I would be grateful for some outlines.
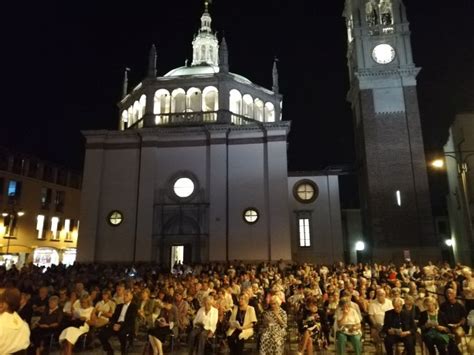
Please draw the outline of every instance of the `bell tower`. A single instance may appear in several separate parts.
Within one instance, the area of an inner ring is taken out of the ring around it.
[[[370,253],[375,260],[401,260],[404,256],[419,261],[438,257],[434,232],[424,149],[417,98],[416,79],[420,69],[415,66],[412,55],[409,26],[404,5],[401,0],[346,0],[344,13],[348,34],[348,50],[347,54],[350,82],[348,98],[352,106],[359,175],[359,185],[365,237],[370,247]]]

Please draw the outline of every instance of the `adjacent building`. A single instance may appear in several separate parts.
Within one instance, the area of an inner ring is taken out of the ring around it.
[[[287,174],[287,139],[291,122],[282,120],[282,96],[279,91],[276,62],[273,67],[273,86],[271,90],[254,83],[243,76],[229,71],[227,45],[224,38],[220,44],[211,28],[211,17],[206,6],[199,31],[193,41],[193,59],[191,64],[173,70],[157,78],[156,49],[151,48],[147,78],[129,92],[125,79],[123,99],[119,102],[120,116],[117,130],[85,131],[86,147],[81,207],[81,236],[78,246],[78,260],[88,262],[136,262],[158,262],[170,266],[179,261],[186,263],[235,260],[255,261],[270,260],[296,260],[318,262],[341,260],[343,256],[339,195],[338,174],[333,172]]]
[[[447,169],[449,188],[449,193],[447,197],[447,201],[452,242],[452,246],[456,262],[470,264],[474,264],[474,235],[473,231],[474,219],[474,112],[458,114],[450,128],[448,141],[444,147],[445,161]]]
[[[0,156],[0,264],[12,261],[20,265],[31,261],[38,265],[48,265],[62,263],[70,264],[75,261],[79,224],[80,196],[81,178],[80,174],[35,158],[1,149]]]

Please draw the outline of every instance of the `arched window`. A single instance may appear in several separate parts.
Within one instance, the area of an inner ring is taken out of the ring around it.
[[[172,94],[171,112],[174,113],[178,113],[185,112],[186,106],[186,95],[184,90],[180,88],[173,91]]]
[[[164,89],[160,89],[155,92],[154,99],[154,114],[156,115],[155,120],[155,124],[160,124],[167,123],[169,118],[168,114],[170,113],[171,101],[171,96],[168,90]]]
[[[218,109],[218,91],[216,87],[210,86],[206,87],[203,91],[203,111],[217,111]]]
[[[204,62],[206,59],[206,48],[203,44],[203,46],[201,46],[201,62]]]
[[[121,119],[121,126],[122,130],[126,129],[128,126],[128,114],[127,110],[125,110],[122,112]]]
[[[140,113],[139,115],[141,119],[145,114],[146,104],[146,96],[144,95],[143,94],[140,98]]]
[[[133,113],[133,106],[130,106],[128,110],[128,116],[129,122],[128,127],[132,126],[135,122],[134,116]]]
[[[274,106],[271,102],[267,102],[265,105],[265,122],[275,122],[275,111]]]
[[[385,26],[389,26],[393,24],[393,16],[392,5],[391,0],[382,0],[380,3],[380,20],[381,24]]]
[[[187,91],[187,94],[186,99],[187,99],[186,110],[188,112],[201,112],[202,110],[202,97],[201,90],[197,88],[191,88]]]
[[[257,98],[254,103],[254,119],[259,121],[262,122],[263,122],[264,114],[264,105],[263,101]]]
[[[366,4],[366,21],[369,26],[375,26],[379,24],[379,17],[378,6],[375,0],[369,0]]]
[[[241,94],[238,90],[232,89],[230,92],[230,96],[229,107],[230,111],[235,114],[240,115],[242,114],[242,98]]]
[[[247,117],[252,118],[253,118],[253,100],[251,96],[247,94],[243,96],[243,105],[242,114]]]
[[[170,112],[170,94],[168,90],[164,89],[160,89],[155,92],[154,101],[154,114],[165,114]]]
[[[138,121],[140,117],[139,118],[140,112],[140,104],[138,100],[134,102],[133,108],[134,122],[136,122]]]

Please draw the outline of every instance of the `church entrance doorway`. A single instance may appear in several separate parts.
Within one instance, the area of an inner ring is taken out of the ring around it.
[[[192,253],[192,249],[191,245],[175,245],[171,246],[170,268],[172,269],[177,263],[182,264],[189,264],[193,261],[191,259]]]

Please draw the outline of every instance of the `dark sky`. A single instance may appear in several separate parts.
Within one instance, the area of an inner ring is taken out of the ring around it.
[[[81,168],[83,156],[83,141],[79,130],[92,129],[115,129],[118,115],[116,103],[119,98],[124,67],[131,67],[131,85],[137,84],[146,72],[147,55],[152,42],[157,45],[159,75],[184,64],[185,58],[191,58],[191,41],[198,28],[204,2],[198,0],[146,1],[111,2],[84,0],[82,1],[21,3],[21,17],[6,16],[9,65],[3,68],[4,89],[12,94],[13,105],[3,104],[13,111],[0,120],[0,137],[2,145],[75,168]],[[284,98],[284,119],[293,121],[289,142],[289,163],[292,170],[312,170],[335,164],[351,163],[354,159],[351,111],[345,99],[348,88],[348,78],[346,62],[346,28],[342,17],[343,0],[265,0],[243,1],[215,0],[211,10],[214,30],[225,33],[229,48],[231,71],[245,76],[262,86],[271,87],[272,58],[276,55],[280,58],[280,85]],[[419,78],[419,100],[428,157],[441,149],[447,137],[447,130],[456,112],[474,109],[474,0],[455,0],[440,2],[429,0],[405,0],[411,27],[415,63],[423,68]],[[441,178],[434,176],[432,182],[437,185]]]

